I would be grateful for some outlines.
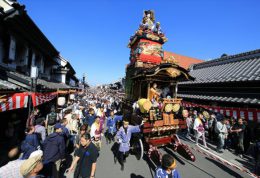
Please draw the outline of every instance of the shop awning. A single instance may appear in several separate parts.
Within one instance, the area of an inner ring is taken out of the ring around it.
[[[18,93],[5,95],[1,95],[0,98],[0,112],[2,112],[17,109],[26,108],[28,104],[28,100],[29,94],[26,92],[22,93]]]
[[[52,100],[56,97],[57,97],[58,93],[56,92],[50,92],[48,93],[32,93],[32,98],[33,106],[35,107],[42,104]]]

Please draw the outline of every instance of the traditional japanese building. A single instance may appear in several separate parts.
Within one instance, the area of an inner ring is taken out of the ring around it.
[[[190,75],[194,77],[196,81],[188,81],[179,83],[178,90],[179,88],[179,97],[183,98],[185,106],[199,106],[222,113],[228,116],[232,116],[236,118],[242,117],[251,121],[256,121],[260,122],[260,49],[233,55],[223,55],[219,58],[213,60],[207,61],[190,66]]]
[[[42,32],[28,15],[25,9],[25,6],[20,4],[15,1],[7,0],[0,0],[0,116],[1,120],[0,131],[0,148],[2,148],[5,143],[6,130],[14,128],[16,133],[15,134],[21,140],[24,134],[25,124],[28,116],[35,107],[39,108],[43,117],[48,113],[51,105],[56,105],[60,90],[62,90],[62,93],[68,95],[71,90],[77,87],[78,80],[75,75],[75,71],[69,62],[61,56],[59,52]],[[38,68],[38,75],[34,78],[31,77],[31,67]]]
[[[164,59],[170,58],[174,59],[177,64],[182,67],[186,69],[189,69],[190,66],[194,64],[198,64],[199,63],[204,62],[204,60],[197,59],[192,57],[189,57],[184,55],[178,54],[174,52],[164,51]]]

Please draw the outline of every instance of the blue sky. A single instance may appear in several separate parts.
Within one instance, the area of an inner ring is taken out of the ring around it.
[[[129,61],[129,49],[127,45],[129,38],[137,29],[143,14],[143,10],[151,9],[155,11],[156,21],[161,21],[161,26],[169,40],[163,47],[165,50],[192,57],[207,60],[219,57],[222,53],[235,54],[260,48],[260,15],[259,10],[260,4],[259,0],[173,0],[153,0],[149,1],[141,0],[75,0],[71,1],[67,0],[19,0],[20,3],[24,4],[29,15],[41,30],[61,54],[65,58],[70,61],[77,73],[77,77],[82,78],[82,74],[86,73],[88,82],[93,85],[106,83],[114,81],[125,75],[125,67]]]

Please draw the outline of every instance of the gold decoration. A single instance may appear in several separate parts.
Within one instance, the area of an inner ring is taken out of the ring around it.
[[[164,110],[165,108],[165,112],[171,112],[171,111],[173,108],[172,104],[166,104]]]
[[[172,108],[173,112],[175,112],[179,111],[180,107],[180,104],[174,104],[173,106],[173,110]]]
[[[169,75],[174,78],[180,75],[181,74],[179,70],[172,68],[170,68],[166,70]]]
[[[140,47],[143,49],[142,53],[146,55],[154,55],[160,57],[161,51],[161,45],[151,45],[147,46],[143,45]]]
[[[169,56],[165,58],[164,58],[162,62],[163,63],[169,63],[178,64],[178,62],[175,58],[174,56]]]
[[[154,40],[158,40],[157,41],[161,38],[152,34],[147,34],[147,38]]]

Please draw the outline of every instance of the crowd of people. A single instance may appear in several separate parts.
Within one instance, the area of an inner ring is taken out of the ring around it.
[[[125,162],[130,150],[130,140],[133,133],[140,132],[143,124],[135,126],[129,125],[129,121],[123,118],[121,110],[120,103],[122,96],[116,92],[110,92],[100,89],[99,92],[90,90],[70,101],[65,109],[59,110],[54,106],[51,107],[50,112],[46,117],[39,116],[39,110],[35,109],[32,113],[27,122],[27,127],[25,131],[26,135],[21,144],[14,147],[8,152],[8,161],[0,169],[0,177],[13,177],[17,178],[22,177],[30,178],[41,177],[64,177],[64,175],[73,173],[75,178],[91,178],[95,177],[96,167],[96,163],[99,157],[99,153],[102,147],[102,143],[101,139],[104,135],[107,145],[114,141],[114,145],[118,145],[117,149],[113,151],[115,164],[119,162],[123,171]],[[161,177],[161,175],[179,175],[177,171],[173,172],[176,166],[176,162],[170,155],[166,155],[163,159],[162,167],[158,168],[156,172],[157,177]]]
[[[236,154],[242,158],[243,156],[248,150],[250,146],[250,143],[259,142],[260,138],[259,139],[260,124],[256,125],[255,128],[250,127],[245,119],[241,117],[237,119],[233,117],[228,117],[218,113],[203,111],[202,108],[187,108],[187,114],[185,118],[187,125],[187,129],[186,138],[190,139],[194,136],[196,145],[198,145],[198,141],[201,136],[202,138],[203,144],[206,149],[208,149],[206,139],[216,144],[216,151],[219,153],[223,153],[223,149],[228,149],[231,151],[235,151]],[[201,110],[203,112],[197,112]]]

